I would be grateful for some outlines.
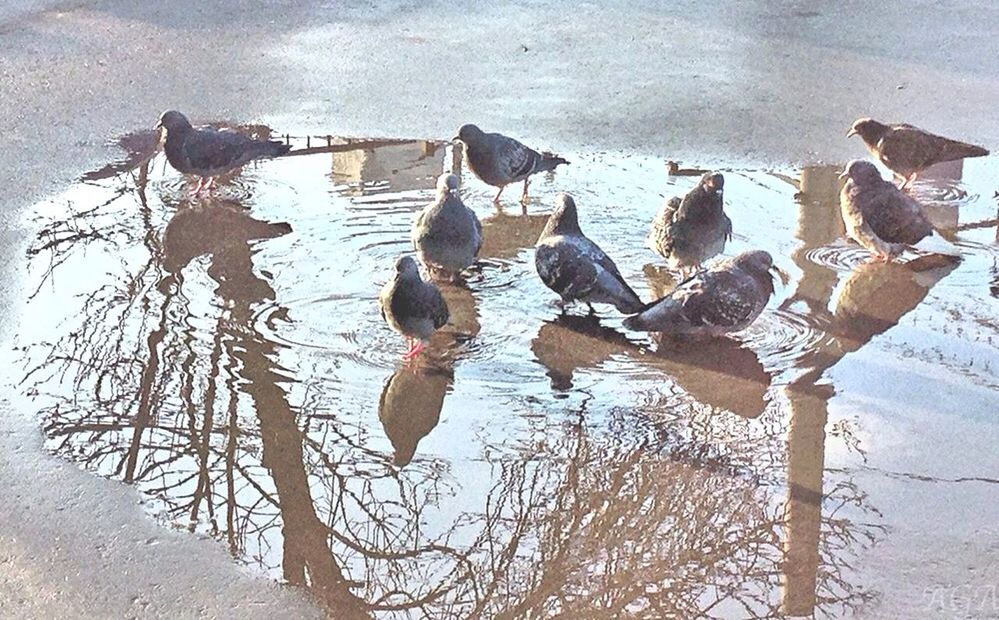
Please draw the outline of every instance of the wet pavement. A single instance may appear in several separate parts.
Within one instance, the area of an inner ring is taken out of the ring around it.
[[[900,609],[953,612],[955,585],[971,616],[991,616],[999,481],[994,412],[999,404],[999,259],[995,159],[970,160],[930,175],[915,188],[939,227],[963,250],[960,264],[929,255],[890,265],[867,263],[865,251],[845,241],[837,203],[839,165],[764,170],[745,163],[722,168],[735,237],[728,250],[767,249],[792,277],[756,324],[735,340],[673,345],[624,331],[613,312],[562,314],[534,273],[532,248],[559,189],[575,194],[583,229],[609,252],[643,299],[661,295],[674,284],[643,240],[664,196],[683,194],[697,178],[668,175],[661,159],[616,153],[562,152],[573,164],[532,183],[532,204],[493,207],[490,189],[464,173],[462,196],[484,222],[484,250],[464,285],[442,285],[453,318],[419,360],[402,363],[403,342],[380,321],[375,298],[397,255],[408,251],[409,222],[432,195],[436,176],[460,162],[448,144],[421,140],[294,139],[311,153],[250,166],[212,198],[190,200],[188,184],[153,153],[150,133],[137,133],[121,141],[132,153],[31,210],[27,314],[34,320],[18,335],[20,386],[52,452],[96,474],[135,485],[147,511],[165,526],[211,536],[248,570],[306,588],[340,617],[682,616],[734,617],[888,615]],[[967,574],[967,583],[946,585],[937,572]],[[911,575],[907,554],[927,568]]]

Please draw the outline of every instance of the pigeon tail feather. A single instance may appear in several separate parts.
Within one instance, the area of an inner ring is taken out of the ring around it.
[[[287,154],[291,149],[291,145],[278,141],[269,141],[265,142],[260,142],[260,157],[278,157]]]
[[[565,164],[569,164],[568,160],[556,155],[549,153],[542,153],[542,158],[536,166],[534,172],[540,172],[554,170],[558,165]]]
[[[935,231],[912,246],[914,248],[924,252],[958,257],[961,256],[960,249],[954,244],[942,237],[938,232]]]

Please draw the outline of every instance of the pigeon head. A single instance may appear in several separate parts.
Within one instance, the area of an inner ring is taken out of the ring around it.
[[[888,126],[872,119],[864,117],[856,120],[847,133],[847,137],[851,137],[855,135],[860,135],[864,142],[872,145],[877,144],[889,128]]]
[[[474,142],[482,136],[484,132],[475,125],[473,124],[465,124],[460,127],[457,136],[452,140],[459,140],[465,143]]]
[[[541,236],[543,238],[552,235],[575,234],[581,234],[578,221],[576,206],[573,198],[568,193],[559,193],[556,197],[556,209],[551,215]]]
[[[883,181],[880,173],[874,164],[869,161],[863,160],[853,160],[847,164],[840,178],[847,178],[857,184],[863,185]]]
[[[162,113],[156,126],[156,129],[162,129],[168,133],[179,133],[191,129],[192,126],[186,117],[178,111],[173,110],[169,110]]]
[[[771,255],[767,252],[762,250],[746,251],[732,259],[736,266],[748,273],[758,280],[763,280],[769,283],[772,290],[773,274],[777,275],[786,286],[789,280],[788,275],[774,264]]]
[[[702,176],[699,184],[708,194],[717,194],[723,192],[724,180],[723,175],[719,173],[709,172]]]
[[[457,175],[449,173],[446,173],[439,176],[437,181],[436,188],[438,193],[447,193],[456,191],[459,189],[460,181]]]
[[[395,268],[398,275],[405,277],[410,277],[414,276],[419,278],[419,269],[415,260],[410,256],[403,256],[396,259]]]

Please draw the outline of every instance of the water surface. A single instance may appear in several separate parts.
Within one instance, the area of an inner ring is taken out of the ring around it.
[[[441,285],[453,318],[418,361],[402,363],[403,341],[380,320],[375,299],[397,256],[410,251],[408,230],[415,213],[432,198],[435,177],[457,162],[450,147],[436,142],[311,140],[308,154],[251,165],[212,198],[190,199],[191,186],[167,166],[147,133],[123,140],[132,153],[38,207],[29,224],[39,232],[27,259],[33,288],[22,346],[24,383],[51,450],[96,473],[136,485],[151,513],[166,525],[212,536],[255,572],[307,588],[343,617],[644,617],[840,615],[863,610],[884,594],[862,567],[865,556],[897,530],[923,527],[906,510],[872,500],[872,489],[900,477],[970,481],[966,509],[994,522],[999,501],[994,412],[999,404],[999,260],[994,159],[953,166],[915,188],[937,223],[963,250],[962,262],[910,254],[902,264],[867,263],[867,253],[844,239],[836,198],[838,166],[763,171],[742,164],[726,169],[726,206],[736,233],[728,253],[762,247],[792,276],[757,323],[736,339],[668,345],[623,329],[614,311],[562,313],[534,273],[532,248],[560,189],[575,194],[583,229],[609,252],[643,299],[665,294],[674,283],[643,240],[663,197],[686,193],[697,177],[668,176],[660,159],[611,153],[563,153],[573,164],[532,182],[532,203],[491,205],[492,189],[463,174],[463,197],[484,222],[485,244],[464,285]],[[927,442],[911,424],[913,410],[940,416],[942,446],[962,445],[968,457],[911,455]],[[936,402],[914,387],[921,375],[952,388]],[[838,398],[854,403],[862,394],[865,410],[829,415]],[[902,368],[879,381],[870,368]]]

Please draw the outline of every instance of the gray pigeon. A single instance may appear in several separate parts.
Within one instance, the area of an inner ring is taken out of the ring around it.
[[[931,133],[908,124],[884,124],[870,118],[860,118],[854,122],[846,136],[859,135],[870,152],[902,179],[901,189],[914,181],[921,171],[935,164],[964,158],[985,156],[989,154],[988,150],[982,147],[953,140]]]
[[[726,241],[732,238],[732,223],[723,210],[723,192],[724,178],[722,174],[709,172],[703,175],[699,183],[682,199],[675,197],[665,203],[653,221],[647,242],[650,248],[668,260],[669,268],[678,269],[684,274],[688,268],[695,268],[708,259],[724,251]]]
[[[875,254],[879,260],[890,261],[911,246],[924,251],[943,254],[959,255],[959,251],[937,233],[917,202],[890,182],[883,180],[877,168],[870,161],[852,160],[840,176],[848,178],[840,193],[841,214],[847,231],[847,235]]]
[[[195,193],[212,188],[216,177],[234,170],[253,160],[284,155],[291,149],[289,145],[276,141],[255,140],[236,131],[207,128],[194,128],[182,113],[171,110],[162,113],[156,127],[165,135],[164,150],[168,160],[175,169],[184,174],[192,174],[200,177]]]
[[[458,192],[459,180],[455,174],[442,174],[437,180],[437,199],[421,211],[413,222],[411,233],[412,242],[420,260],[432,275],[442,273],[454,280],[461,271],[473,263],[482,245],[482,227],[475,213],[463,204]]]
[[[475,125],[467,124],[462,126],[454,140],[460,140],[464,145],[465,158],[469,168],[481,181],[500,189],[493,201],[498,203],[503,190],[507,184],[523,181],[524,185],[521,201],[526,202],[528,195],[528,176],[539,172],[553,170],[559,165],[570,163],[563,158],[549,153],[540,153],[511,138],[498,133],[485,133]]]
[[[433,333],[449,321],[449,311],[440,291],[435,284],[422,280],[416,261],[411,257],[405,256],[397,259],[395,266],[396,274],[381,290],[379,301],[381,315],[391,328],[405,337],[409,348],[404,356],[406,360],[412,359],[425,349],[425,343],[429,341]]]
[[[587,303],[606,303],[614,305],[622,313],[631,314],[639,311],[645,306],[638,296],[625,281],[614,262],[593,242],[584,235],[579,227],[575,203],[570,195],[561,192],[556,198],[556,207],[536,244],[535,265],[538,273],[545,285],[560,295],[563,303],[577,300]]]
[[[776,271],[784,281],[786,276],[775,267],[769,252],[757,250],[746,252],[719,262],[711,268],[699,272],[679,285],[667,296],[648,305],[646,309],[624,321],[624,326],[630,330],[660,332],[676,336],[715,337],[744,329],[758,317],[768,302],[774,290],[771,270]]]

